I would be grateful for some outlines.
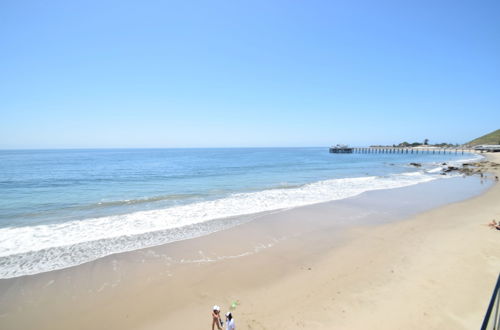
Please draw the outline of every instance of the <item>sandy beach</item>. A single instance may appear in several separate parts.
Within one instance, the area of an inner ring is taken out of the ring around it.
[[[5,329],[211,329],[210,308],[215,304],[222,306],[222,313],[232,309],[238,329],[471,329],[480,327],[500,266],[498,253],[500,232],[484,225],[493,219],[500,220],[500,186],[493,183],[493,175],[500,175],[499,168],[490,168],[486,192],[462,201],[461,194],[437,191],[431,183],[377,192],[333,203],[325,203],[261,216],[240,226],[195,239],[110,256],[72,268],[0,281],[0,326]],[[451,190],[470,189],[458,178]],[[488,155],[490,161],[500,162],[500,154]]]

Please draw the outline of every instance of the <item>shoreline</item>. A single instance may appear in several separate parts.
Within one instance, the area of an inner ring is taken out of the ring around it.
[[[285,211],[300,207],[350,198],[370,191],[399,188],[441,179],[438,170],[445,171],[446,163],[429,162],[424,164],[433,170],[421,171],[426,167],[419,169],[424,163],[415,163],[405,164],[409,169],[403,172],[396,171],[388,175],[374,175],[367,173],[360,177],[333,178],[311,182],[291,188],[285,187],[248,192],[218,199],[202,201],[164,209],[141,210],[125,214],[112,214],[101,217],[91,217],[82,222],[78,219],[60,223],[43,223],[33,226],[13,226],[2,231],[2,239],[9,244],[0,259],[0,264],[4,266],[0,271],[0,279],[13,278],[26,275],[34,275],[44,272],[76,266],[110,255],[142,249],[207,235],[220,230],[226,230],[266,214]],[[479,160],[478,155],[467,154],[461,161],[450,160],[447,166],[454,169],[459,163]],[[25,237],[39,237],[33,241],[34,246],[26,245]],[[184,225],[177,223],[175,219],[183,219]]]
[[[396,210],[388,213],[374,207],[357,219],[348,218],[364,197],[353,198],[340,203],[306,206],[263,217],[250,223],[187,241],[110,256],[68,269],[19,278],[0,280],[1,306],[19,310],[16,318],[13,312],[0,311],[0,323],[9,328],[97,328],[146,329],[175,328],[208,329],[209,309],[213,304],[223,305],[223,312],[234,300],[240,302],[234,313],[237,326],[242,329],[359,328],[366,326],[395,329],[400,328],[466,328],[479,326],[499,269],[499,260],[492,251],[497,247],[498,233],[480,225],[500,216],[500,206],[491,205],[500,195],[499,186],[495,184],[479,196],[445,205],[417,214],[405,214]],[[332,212],[341,218],[359,222],[354,226],[330,222]],[[50,324],[50,318],[64,311],[57,324]],[[371,199],[379,208],[382,201]],[[381,220],[368,223],[369,217]],[[313,226],[303,219],[313,219]],[[466,293],[462,298],[453,292]],[[466,242],[472,243],[471,247],[462,246]],[[462,259],[472,262],[465,265]],[[78,305],[68,307],[68,302]],[[464,275],[461,280],[456,274]]]

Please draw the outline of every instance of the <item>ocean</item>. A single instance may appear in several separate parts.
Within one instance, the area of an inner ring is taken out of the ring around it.
[[[84,263],[108,255],[191,238],[232,227],[251,220],[259,214],[351,197],[372,190],[397,188],[450,177],[439,175],[442,163],[459,162],[480,157],[472,154],[330,154],[327,148],[243,148],[239,149],[151,149],[79,150],[34,150],[0,151],[0,278],[9,278],[60,269]],[[423,167],[410,166],[411,162],[422,163]]]

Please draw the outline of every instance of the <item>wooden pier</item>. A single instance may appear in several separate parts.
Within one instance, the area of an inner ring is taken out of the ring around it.
[[[351,153],[374,154],[455,154],[474,153],[478,151],[470,148],[430,148],[422,148],[400,147],[354,147],[350,148],[346,147],[338,148],[340,147],[331,147],[329,150],[330,153]]]

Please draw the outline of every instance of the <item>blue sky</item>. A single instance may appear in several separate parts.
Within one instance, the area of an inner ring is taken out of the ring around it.
[[[500,1],[494,1],[114,1],[4,1],[0,1],[0,148],[186,147],[323,146],[339,143],[361,145],[429,139],[433,142],[463,142],[500,128]]]

